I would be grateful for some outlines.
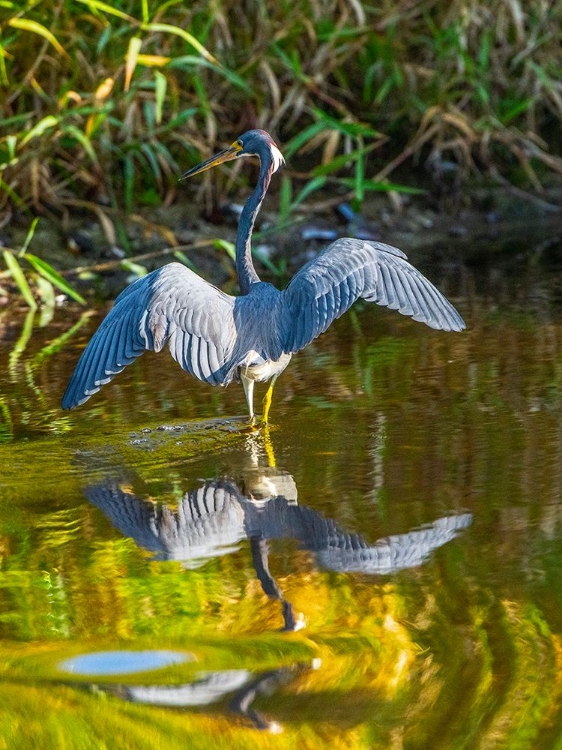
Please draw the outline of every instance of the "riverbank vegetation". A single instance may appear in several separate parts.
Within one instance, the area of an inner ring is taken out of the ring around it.
[[[461,185],[479,178],[507,181],[539,193],[551,175],[562,172],[562,86],[559,51],[562,5],[548,2],[524,3],[520,0],[421,0],[385,0],[372,6],[357,0],[311,0],[250,3],[243,7],[228,0],[189,3],[118,0],[111,4],[98,0],[41,0],[25,3],[5,1],[0,41],[0,223],[5,227],[16,217],[48,216],[61,222],[82,211],[100,221],[110,244],[123,239],[118,216],[175,201],[178,175],[199,159],[252,126],[266,127],[282,142],[288,162],[280,198],[283,215],[326,185],[347,191],[358,206],[369,191],[408,189],[416,185]]]

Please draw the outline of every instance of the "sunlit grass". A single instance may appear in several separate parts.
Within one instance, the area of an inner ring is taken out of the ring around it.
[[[496,3],[455,1],[444,5],[436,0],[377,4],[268,3],[252,16],[223,0],[209,8],[208,3],[104,3],[97,0],[75,0],[61,4],[52,0],[22,8],[19,3],[5,3],[5,22],[0,40],[0,79],[4,92],[0,125],[1,211],[29,207],[63,216],[80,197],[94,205],[126,208],[174,200],[177,174],[203,153],[237,135],[244,126],[266,126],[288,144],[287,154],[296,157],[314,150],[325,171],[313,175],[308,194],[330,178],[349,177],[357,201],[405,160],[420,159],[438,174],[452,165],[462,173],[491,168],[509,174],[515,161],[528,182],[538,188],[543,170],[561,170],[560,156],[547,148],[560,132],[562,93],[556,53],[562,11],[557,5],[533,5],[511,0]]]
[[[540,192],[552,173],[562,171],[559,149],[562,96],[558,62],[558,43],[562,12],[558,4],[533,6],[514,0],[441,3],[437,0],[366,3],[297,2],[265,3],[252,15],[225,0],[215,3],[146,2],[86,0],[47,0],[26,6],[7,0],[0,37],[0,225],[21,217],[30,224],[36,214],[47,216],[66,229],[78,212],[97,221],[109,246],[132,256],[134,249],[124,217],[163,237],[171,251],[181,252],[173,228],[149,227],[134,212],[172,203],[189,190],[178,186],[178,176],[189,166],[251,127],[266,127],[280,141],[289,163],[279,183],[278,224],[283,229],[324,190],[335,200],[349,199],[357,210],[372,191],[415,193],[421,189],[455,190],[471,178],[513,183]],[[21,263],[15,253],[5,248],[2,256],[15,291],[29,305],[53,306],[53,287],[78,300],[77,292],[33,246]],[[228,180],[216,175],[222,193],[243,180],[237,169]],[[207,180],[197,197],[209,206],[216,198]],[[284,276],[284,263],[264,261],[274,276]],[[131,263],[130,273],[143,274],[146,267]],[[404,166],[416,171],[410,181]]]

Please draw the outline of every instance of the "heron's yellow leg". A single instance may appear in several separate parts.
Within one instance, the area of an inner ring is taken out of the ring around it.
[[[277,377],[275,375],[271,381],[270,385],[267,390],[262,402],[263,406],[262,420],[263,424],[268,424],[268,418],[272,400],[272,396],[273,390]]]

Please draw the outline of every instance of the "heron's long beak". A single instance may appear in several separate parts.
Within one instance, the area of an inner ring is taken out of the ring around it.
[[[242,147],[238,143],[233,143],[232,145],[184,173],[179,179],[182,180],[207,170],[222,163],[236,158],[241,150]]]

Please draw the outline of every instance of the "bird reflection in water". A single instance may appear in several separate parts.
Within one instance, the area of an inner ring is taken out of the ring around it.
[[[299,630],[304,624],[303,616],[297,616],[269,570],[269,541],[294,538],[302,549],[311,552],[320,568],[342,573],[387,574],[420,565],[432,551],[447,543],[471,523],[471,513],[445,516],[426,526],[369,543],[360,534],[344,531],[334,519],[327,518],[314,509],[298,503],[296,483],[289,473],[276,467],[268,439],[269,461],[265,466],[256,454],[254,437],[248,437],[250,445],[254,450],[250,464],[239,479],[227,477],[205,481],[201,487],[186,491],[176,508],[142,499],[123,488],[114,477],[89,487],[84,491],[90,501],[101,509],[115,527],[142,547],[153,553],[153,559],[163,561],[180,561],[185,568],[198,568],[210,559],[237,551],[244,539],[249,541],[254,568],[265,595],[281,602],[285,631]]]
[[[83,687],[93,692],[101,691],[130,702],[169,707],[183,708],[207,706],[227,701],[230,710],[245,717],[255,728],[275,733],[282,731],[282,726],[276,721],[270,719],[253,707],[253,703],[260,694],[270,695],[283,686],[297,679],[307,672],[318,668],[320,659],[312,659],[310,663],[299,662],[291,665],[256,673],[243,669],[236,669],[204,672],[191,683],[175,685],[166,685],[84,684]]]
[[[296,483],[289,473],[276,467],[269,436],[266,431],[261,437],[248,436],[248,464],[237,479],[229,477],[207,480],[200,487],[187,491],[175,507],[144,500],[121,486],[118,480],[111,478],[85,488],[89,500],[103,511],[113,525],[160,561],[180,561],[187,570],[200,567],[209,559],[235,552],[248,539],[255,571],[265,595],[281,603],[284,631],[296,631],[305,625],[304,617],[296,613],[268,568],[269,541],[289,538],[297,541],[301,549],[309,551],[321,568],[342,573],[387,574],[420,565],[432,552],[454,538],[472,522],[471,513],[445,516],[422,528],[368,542],[359,534],[345,531],[333,520],[298,502]],[[295,679],[305,671],[318,668],[317,659],[308,664],[300,663],[257,674],[244,670],[201,673],[196,681],[183,685],[111,685],[103,689],[127,700],[157,705],[184,707],[217,703],[228,697],[230,709],[246,717],[256,728],[279,731],[280,726],[252,708],[252,703],[260,693],[271,693],[279,686]]]

